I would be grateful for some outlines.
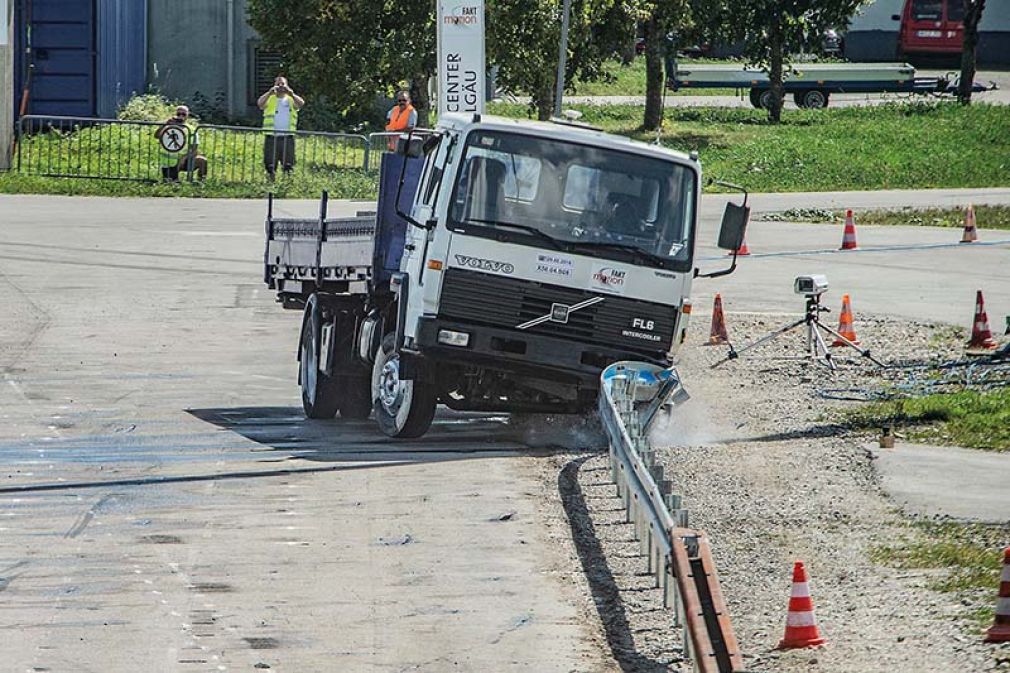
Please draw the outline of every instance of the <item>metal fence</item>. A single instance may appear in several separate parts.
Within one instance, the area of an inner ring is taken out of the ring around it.
[[[162,180],[162,148],[155,134],[162,123],[91,118],[29,115],[19,119],[14,167],[22,175],[120,180],[153,181]],[[370,171],[379,162],[369,154],[386,150],[386,139],[378,137],[373,141],[364,135],[305,131],[292,133],[294,154],[284,154],[291,149],[267,137],[272,135],[259,128],[213,125],[206,125],[185,131],[187,147],[195,142],[198,154],[206,158],[208,181],[226,184],[269,182],[266,160],[273,148],[277,153],[276,174],[304,178],[317,178],[348,170]],[[199,177],[195,165],[184,160],[177,179],[192,180]]]
[[[649,426],[665,404],[687,399],[675,372],[644,363],[625,362],[612,365],[602,373],[599,414],[609,438],[611,475],[624,506],[627,523],[633,523],[640,553],[648,558],[648,570],[655,576],[656,587],[663,589],[664,607],[673,608],[674,625],[683,627],[684,651],[698,673],[743,673],[742,659],[724,602],[707,538],[703,532],[688,528],[688,513],[682,506],[682,496],[672,493],[672,482],[665,478],[663,466],[657,460],[647,438]]]

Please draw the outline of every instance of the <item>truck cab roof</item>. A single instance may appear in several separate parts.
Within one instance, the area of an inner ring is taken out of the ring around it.
[[[697,159],[685,153],[663,147],[634,140],[620,135],[612,134],[580,125],[563,121],[546,122],[516,119],[487,115],[442,114],[435,128],[464,135],[475,129],[493,130],[537,136],[553,140],[564,140],[569,142],[620,150],[697,166]]]

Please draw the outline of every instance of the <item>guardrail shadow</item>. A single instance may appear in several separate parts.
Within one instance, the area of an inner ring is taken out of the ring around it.
[[[592,596],[612,654],[622,670],[627,673],[664,673],[670,669],[667,664],[652,659],[636,651],[630,623],[617,584],[594,526],[578,476],[583,465],[592,456],[586,456],[570,461],[560,472],[558,478],[558,488],[582,568],[589,583]]]

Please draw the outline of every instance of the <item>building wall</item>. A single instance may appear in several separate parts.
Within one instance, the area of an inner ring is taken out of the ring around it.
[[[244,117],[256,112],[249,105],[249,66],[251,47],[258,39],[246,22],[246,0],[149,0],[148,82],[151,87],[169,97],[178,99],[193,105],[209,106],[231,117]]]

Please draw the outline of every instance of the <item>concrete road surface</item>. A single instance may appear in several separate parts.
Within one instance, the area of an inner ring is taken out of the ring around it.
[[[495,416],[445,414],[423,441],[390,444],[367,422],[307,422],[301,415],[294,353],[300,315],[278,307],[260,282],[263,203],[161,200],[122,200],[0,196],[0,451],[5,467],[0,485],[0,631],[4,641],[2,671],[280,671],[609,671],[582,606],[581,575],[570,578],[567,539],[547,540],[536,455]]]

